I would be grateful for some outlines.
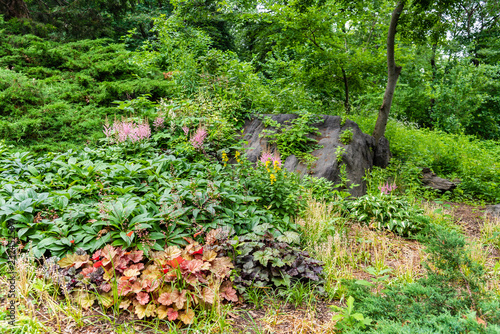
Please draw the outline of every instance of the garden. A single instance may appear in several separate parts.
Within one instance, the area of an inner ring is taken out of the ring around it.
[[[215,2],[211,1],[123,2],[119,12],[111,1],[51,3],[23,1],[29,10],[28,18],[0,9],[0,77],[0,332],[9,333],[500,333],[500,217],[487,208],[500,202],[500,139],[498,88],[499,65],[498,22],[476,34],[482,44],[467,45],[461,25],[439,25],[436,9],[448,20],[463,21],[453,2],[424,6],[417,1],[405,7],[396,57],[403,67],[384,135],[390,143],[391,159],[387,166],[364,170],[365,195],[354,197],[344,155],[353,141],[353,130],[342,131],[335,154],[339,182],[311,176],[316,159],[319,115],[340,115],[342,124],[354,121],[365,134],[374,134],[387,73],[383,51],[376,47],[386,38],[394,2],[347,4],[340,2]],[[261,119],[268,144],[255,161],[248,158],[252,149],[244,139],[245,127],[252,119]],[[422,183],[422,167],[457,184],[452,191],[438,191]],[[434,25],[426,41],[404,29],[424,29],[412,21],[418,15]],[[301,174],[285,166],[292,154],[309,170]],[[298,114],[293,121],[282,125],[263,115]],[[493,16],[492,3],[484,7],[478,15]],[[382,16],[371,24],[372,12]]]

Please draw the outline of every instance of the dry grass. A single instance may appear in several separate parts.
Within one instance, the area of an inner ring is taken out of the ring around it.
[[[306,311],[302,311],[300,312],[291,312],[283,313],[276,317],[273,322],[267,322],[265,318],[262,320],[267,323],[264,326],[264,330],[268,333],[293,334],[313,334],[317,333],[320,334],[335,333],[335,322],[330,321],[323,323],[319,323],[316,312]],[[285,326],[279,326],[285,324]]]
[[[314,201],[309,201],[306,213],[296,221],[302,228],[302,237],[312,255],[325,263],[325,271],[327,278],[327,289],[337,297],[341,297],[342,290],[339,283],[341,279],[365,279],[371,276],[364,269],[372,267],[379,271],[390,268],[392,279],[409,282],[422,275],[423,269],[421,263],[424,258],[423,248],[418,242],[404,239],[390,232],[373,230],[366,226],[346,221],[333,206]]]
[[[487,289],[496,293],[500,297],[500,218],[496,218],[485,216],[484,224],[481,230],[481,238],[470,241],[472,258],[483,265],[487,273],[487,277],[485,277],[486,285]]]
[[[39,277],[42,277],[40,270],[37,270],[33,260],[26,253],[16,260],[16,317],[17,321],[15,327],[11,327],[5,322],[0,322],[0,329],[6,332],[31,333],[63,333],[68,332],[67,328],[81,327],[85,325],[84,319],[84,312],[80,307],[58,297],[54,293],[54,286]],[[2,278],[0,281],[0,290],[3,294],[8,289],[6,281]],[[9,301],[5,299],[2,302],[2,308]]]

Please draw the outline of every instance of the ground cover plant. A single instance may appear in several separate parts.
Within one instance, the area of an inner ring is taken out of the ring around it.
[[[303,186],[291,173],[288,178],[283,175],[273,178],[266,172],[256,171],[243,164],[239,167],[251,175],[244,184],[237,181],[242,172],[236,173],[228,166],[206,162],[189,163],[182,159],[152,151],[148,159],[145,154],[138,158],[124,161],[128,149],[115,146],[51,155],[34,159],[28,152],[12,154],[7,147],[3,146],[2,155],[2,237],[9,236],[8,221],[14,222],[19,240],[27,244],[33,242],[33,252],[37,259],[49,251],[58,256],[81,247],[86,251],[93,252],[107,243],[117,246],[136,246],[143,251],[160,250],[167,244],[184,244],[182,237],[204,230],[224,226],[234,233],[243,234],[251,232],[259,223],[267,223],[275,227],[274,233],[277,237],[292,227],[291,219],[297,212],[297,207],[279,205],[286,190],[289,196],[297,196]],[[259,191],[262,186],[268,187],[277,199],[259,197]],[[277,208],[273,213],[268,211],[274,204]]]

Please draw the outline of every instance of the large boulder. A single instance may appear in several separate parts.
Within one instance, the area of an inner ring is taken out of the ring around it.
[[[337,161],[336,148],[342,145],[345,149],[341,164],[345,164],[348,178],[350,182],[359,185],[350,190],[351,195],[360,196],[366,193],[366,185],[363,179],[365,172],[373,167],[375,161],[377,166],[386,167],[390,158],[388,142],[385,138],[381,139],[380,144],[376,149],[374,138],[362,132],[357,124],[348,120],[341,126],[341,116],[322,116],[322,121],[314,125],[321,135],[312,134],[308,137],[315,139],[322,148],[317,149],[311,153],[317,159],[310,169],[293,155],[289,156],[284,163],[285,168],[292,171],[296,171],[303,175],[307,173],[316,177],[323,177],[337,184],[341,182],[340,167]],[[243,134],[243,139],[248,142],[247,158],[252,162],[256,162],[268,145],[268,140],[260,135],[264,127],[261,119],[256,118],[246,122]],[[281,124],[285,124],[299,116],[292,114],[281,114],[277,115],[266,115]],[[346,145],[342,144],[339,138],[340,134],[349,128],[352,132],[352,140]]]

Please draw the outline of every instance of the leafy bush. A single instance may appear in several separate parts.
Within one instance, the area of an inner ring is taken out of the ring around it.
[[[296,216],[305,205],[305,199],[303,192],[304,188],[300,178],[296,173],[290,172],[282,168],[282,159],[277,151],[274,155],[264,152],[255,167],[246,160],[242,160],[234,171],[236,176],[239,180],[240,184],[244,189],[248,189],[250,195],[260,197],[259,202],[262,207],[272,211],[276,218],[284,223],[283,230],[294,229],[290,224],[292,218]]]
[[[1,138],[20,146],[29,146],[33,150],[42,150],[46,151],[71,147],[80,147],[87,141],[95,142],[102,137],[102,126],[106,115],[123,115],[130,110],[117,109],[112,106],[114,100],[128,100],[148,93],[153,100],[171,94],[174,84],[163,77],[159,71],[144,74],[139,67],[126,62],[130,55],[121,44],[113,44],[108,40],[86,40],[70,43],[59,43],[30,35],[21,36],[0,34],[0,120]]]
[[[346,304],[346,308],[344,309],[334,305],[331,307],[335,310],[342,313],[333,316],[331,320],[337,321],[335,327],[338,329],[343,331],[351,329],[364,329],[372,323],[371,319],[367,317],[366,318],[360,313],[354,311],[354,299],[352,296],[348,296]]]
[[[266,128],[261,135],[269,139],[269,143],[272,145],[276,145],[284,160],[290,155],[294,155],[301,159],[306,159],[306,156],[315,149],[317,145],[312,145],[317,141],[307,136],[311,134],[317,134],[319,133],[316,128],[311,125],[318,121],[318,116],[310,113],[303,113],[296,118],[289,121],[284,124],[280,124],[269,117],[265,118],[263,123]],[[267,129],[267,127],[271,127],[271,129]]]
[[[70,294],[73,299],[86,309],[92,306],[96,300],[106,308],[114,306],[135,313],[139,319],[156,316],[161,319],[167,318],[169,321],[180,320],[185,324],[190,324],[195,316],[194,309],[209,306],[226,300],[237,302],[238,298],[229,278],[230,270],[233,265],[228,257],[218,257],[216,251],[205,249],[196,242],[189,239],[190,243],[183,249],[173,246],[167,247],[162,251],[150,253],[150,260],[143,259],[143,251],[127,251],[119,247],[108,246],[98,250],[91,256],[80,250],[63,258],[56,262],[52,257],[45,265],[47,277],[55,278],[65,293]]]
[[[347,145],[351,142],[353,135],[353,133],[351,129],[345,129],[339,136],[339,138],[342,144]]]
[[[387,194],[380,194],[379,196],[369,195],[365,195],[359,198],[346,203],[347,210],[351,218],[377,228],[384,228],[403,236],[409,236],[414,235],[422,229],[426,223],[426,218],[422,215],[423,210],[416,209],[404,198],[399,199]]]

